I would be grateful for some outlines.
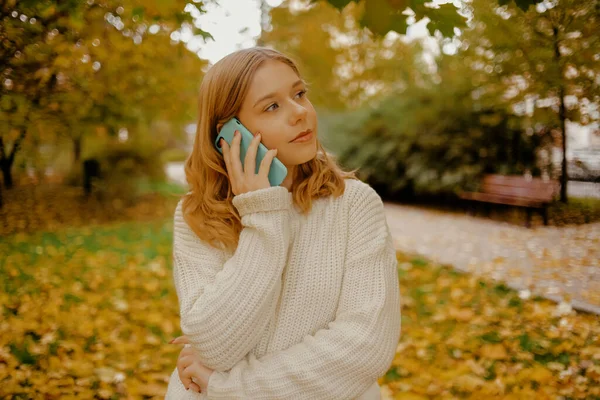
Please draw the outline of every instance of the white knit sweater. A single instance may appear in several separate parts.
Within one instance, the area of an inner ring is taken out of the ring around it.
[[[198,238],[183,219],[180,200],[174,215],[173,274],[180,307],[181,329],[199,351],[203,365],[215,371],[210,378],[207,393],[186,392],[174,368],[165,399],[315,399],[351,399],[372,400],[380,398],[377,379],[386,373],[394,357],[400,334],[400,298],[396,254],[380,197],[370,186],[359,180],[347,179],[343,196],[316,199],[308,216],[302,215],[293,204],[291,192],[280,185],[234,196],[233,204],[241,215],[243,227],[237,249],[233,253],[214,249]]]

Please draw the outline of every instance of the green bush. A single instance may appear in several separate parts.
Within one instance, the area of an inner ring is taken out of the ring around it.
[[[525,135],[521,120],[501,109],[476,109],[468,94],[455,94],[453,102],[432,90],[421,89],[391,96],[374,107],[368,107],[345,116],[329,117],[323,125],[325,129],[325,141],[337,156],[341,164],[347,168],[359,168],[358,175],[384,195],[392,197],[396,195],[443,195],[455,193],[461,189],[474,189],[484,173],[522,174],[528,169],[535,175],[539,173],[535,166],[535,152],[540,143],[539,135]]]
[[[130,205],[141,192],[139,182],[140,180],[163,181],[167,178],[164,171],[164,165],[157,150],[148,146],[139,146],[134,143],[115,143],[98,150],[89,157],[98,160],[100,164],[100,177],[92,180],[92,192],[101,199],[110,200],[118,199],[126,205]],[[81,165],[73,170],[67,179],[68,184],[79,186],[83,187],[83,169]]]
[[[600,221],[600,199],[590,198],[570,198],[566,204],[558,201],[551,204],[548,211],[553,224],[558,226],[576,224],[582,224]]]

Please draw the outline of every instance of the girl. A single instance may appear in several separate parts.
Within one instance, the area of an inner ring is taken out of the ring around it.
[[[380,399],[378,381],[393,361],[400,333],[400,304],[396,254],[380,197],[370,186],[355,178],[354,171],[344,173],[318,141],[316,112],[306,95],[307,88],[292,60],[277,51],[259,47],[232,52],[209,69],[201,85],[198,128],[193,149],[184,167],[191,191],[182,198],[174,213],[173,273],[180,309],[182,336],[173,342],[185,344],[169,382],[166,399]],[[222,140],[223,157],[213,145],[221,125],[235,116],[255,135],[244,162],[240,161],[240,134],[229,145]],[[289,171],[281,186],[270,186],[267,175],[275,153]],[[255,175],[255,153],[260,141],[270,150]]]

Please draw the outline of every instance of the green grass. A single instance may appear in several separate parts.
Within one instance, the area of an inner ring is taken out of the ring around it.
[[[137,183],[137,189],[139,194],[153,193],[157,193],[164,196],[182,195],[188,192],[185,187],[177,183],[164,181],[159,181],[139,180]]]

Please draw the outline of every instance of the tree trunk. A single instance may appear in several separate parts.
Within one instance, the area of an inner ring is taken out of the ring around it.
[[[567,190],[568,178],[567,165],[567,161],[566,157],[567,151],[566,143],[567,145],[566,124],[565,112],[564,95],[564,89],[561,85],[560,92],[560,119],[562,142],[562,160],[561,177],[560,181],[561,185],[560,197],[560,201],[564,203],[568,203]]]
[[[260,17],[260,21],[261,31],[259,35],[257,40],[256,45],[261,47],[265,45],[263,38],[265,34],[265,30],[268,26],[269,12],[269,7],[265,0],[259,0],[260,13],[261,13]]]
[[[81,158],[82,142],[81,136],[76,138],[73,138],[73,152],[74,150],[73,157],[74,165],[78,165]]]
[[[565,95],[565,89],[563,84],[564,74],[560,64],[560,52],[558,38],[558,28],[553,26],[554,44],[554,52],[555,60],[557,64],[559,72],[559,97],[560,101],[559,108],[559,116],[562,140],[562,160],[560,184],[561,184],[560,197],[560,201],[564,203],[568,203],[567,190],[568,178],[566,152],[567,154],[566,114],[566,111],[564,99]]]
[[[4,180],[4,184],[7,189],[11,189],[13,186],[13,181],[11,171],[12,163],[10,159],[5,159],[0,162],[0,168],[2,171],[3,178]]]
[[[26,129],[22,129],[20,134],[13,144],[13,147],[9,155],[6,154],[5,149],[4,142],[2,137],[0,137],[0,168],[2,172],[4,180],[4,184],[6,189],[11,189],[13,186],[13,181],[11,172],[12,166],[14,162],[15,156],[17,152],[20,148],[21,143],[24,139],[27,132]]]

